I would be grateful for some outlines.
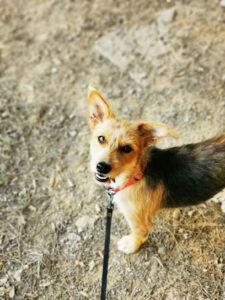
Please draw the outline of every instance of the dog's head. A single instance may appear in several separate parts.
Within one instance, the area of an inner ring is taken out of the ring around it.
[[[103,98],[94,88],[89,88],[89,95],[88,103],[89,107],[89,116],[92,134],[90,150],[91,158],[91,171],[93,172],[95,180],[99,183],[113,182],[119,178],[123,181],[128,178],[132,178],[143,170],[144,166],[142,165],[146,147],[156,142],[160,138],[169,135],[175,136],[167,125],[154,123],[139,123],[118,119],[116,117],[105,100]]]

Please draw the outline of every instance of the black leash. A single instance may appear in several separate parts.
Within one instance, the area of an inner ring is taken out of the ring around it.
[[[101,300],[105,300],[106,298],[107,277],[108,270],[109,250],[110,242],[111,222],[113,211],[114,206],[113,201],[113,200],[115,193],[113,190],[109,189],[110,190],[107,190],[109,198],[109,200],[107,206],[107,210],[106,229],[105,235],[104,254],[103,267],[102,276],[101,295]]]

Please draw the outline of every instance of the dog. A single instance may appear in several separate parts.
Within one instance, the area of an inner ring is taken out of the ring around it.
[[[155,213],[162,209],[184,207],[198,204],[209,199],[225,187],[225,132],[221,135],[199,143],[164,149],[160,149],[154,146],[157,140],[163,137],[169,136],[177,138],[177,134],[168,125],[148,122],[132,122],[116,118],[115,114],[111,110],[108,104],[94,88],[90,86],[88,100],[90,125],[92,132],[90,147],[91,162],[90,167],[96,182],[115,192],[114,200],[127,222],[131,230],[131,234],[123,237],[118,241],[118,249],[128,254],[133,253],[145,242],[153,226],[152,220]]]

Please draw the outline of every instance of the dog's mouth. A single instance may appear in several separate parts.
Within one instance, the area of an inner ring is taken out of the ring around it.
[[[100,173],[95,173],[95,179],[100,182],[105,182],[109,181],[109,177],[107,177]]]

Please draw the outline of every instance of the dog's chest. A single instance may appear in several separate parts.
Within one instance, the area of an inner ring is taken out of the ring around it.
[[[133,202],[132,200],[131,202],[131,196],[130,198],[129,192],[127,189],[126,191],[122,191],[117,193],[114,198],[114,200],[120,212],[126,217],[126,215],[131,214],[135,211],[135,206]]]

